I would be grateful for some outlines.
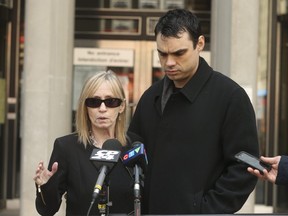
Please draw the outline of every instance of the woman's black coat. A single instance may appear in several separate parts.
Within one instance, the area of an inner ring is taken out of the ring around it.
[[[46,184],[41,187],[41,193],[37,192],[36,203],[36,207],[39,214],[47,216],[50,215],[54,215],[59,209],[61,202],[62,195],[66,192],[65,197],[67,205],[66,208],[66,215],[72,216],[77,215],[86,215],[88,211],[92,198],[92,195],[99,172],[90,160],[91,153],[94,147],[88,144],[86,149],[83,144],[79,143],[77,134],[70,134],[56,139],[48,167],[50,171],[54,162],[58,162],[58,170]],[[133,173],[124,166],[120,160],[114,167],[106,179],[110,186],[110,201],[112,201],[112,205],[109,209],[111,213],[123,213],[127,214],[133,212],[134,208],[133,187]],[[99,200],[97,198],[89,215],[99,215],[97,206]],[[123,149],[124,153],[127,149]]]

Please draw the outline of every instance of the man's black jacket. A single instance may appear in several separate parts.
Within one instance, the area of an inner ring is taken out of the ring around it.
[[[145,186],[144,213],[153,214],[182,214],[219,213],[233,213],[239,210],[255,187],[257,178],[246,171],[246,167],[234,160],[234,155],[240,151],[246,151],[258,157],[259,151],[254,110],[245,90],[229,78],[210,68],[204,59],[200,57],[200,62],[197,72],[192,78],[180,91],[172,92],[170,87],[171,83],[167,77],[153,85],[143,94],[136,108],[129,130],[143,137],[148,157],[148,171],[145,177]]]

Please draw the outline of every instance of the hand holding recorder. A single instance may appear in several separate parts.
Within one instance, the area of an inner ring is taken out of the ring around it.
[[[260,179],[265,180],[267,180],[275,184],[278,173],[278,168],[281,157],[282,156],[270,157],[266,157],[262,156],[258,158],[244,151],[241,151],[235,155],[235,158],[240,162],[244,163],[248,166],[247,171],[254,175]]]
[[[266,163],[270,164],[271,168],[270,171],[265,169],[263,170],[263,174],[260,173],[259,170],[256,169],[252,167],[248,167],[247,170],[252,174],[258,177],[259,179],[271,181],[269,182],[274,183],[276,182],[276,178],[278,174],[278,168],[281,157],[282,156],[268,157],[261,156],[260,159],[262,161]]]

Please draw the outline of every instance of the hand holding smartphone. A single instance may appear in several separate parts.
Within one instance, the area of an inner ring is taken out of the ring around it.
[[[260,173],[263,174],[263,170],[265,169],[269,172],[271,169],[271,165],[262,161],[260,161],[260,159],[244,151],[241,151],[235,155],[235,157],[237,160],[238,161],[244,163],[253,168],[259,170]]]

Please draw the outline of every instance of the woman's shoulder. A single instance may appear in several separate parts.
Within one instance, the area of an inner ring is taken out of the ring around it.
[[[55,145],[56,145],[60,146],[64,148],[68,147],[70,148],[74,146],[76,147],[79,146],[85,146],[79,142],[78,138],[78,134],[76,133],[72,133],[70,134],[69,134],[59,137],[55,139]]]
[[[56,138],[56,140],[67,141],[65,140],[70,141],[78,141],[78,134],[76,133],[72,133],[62,136]]]

